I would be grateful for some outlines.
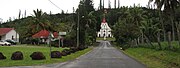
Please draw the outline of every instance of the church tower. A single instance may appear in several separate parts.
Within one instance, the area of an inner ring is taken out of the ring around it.
[[[103,38],[109,37],[113,37],[111,32],[111,28],[109,27],[107,22],[106,21],[105,14],[108,12],[105,10],[103,19],[102,20],[101,24],[101,28],[99,32],[97,33],[97,37],[105,37]]]

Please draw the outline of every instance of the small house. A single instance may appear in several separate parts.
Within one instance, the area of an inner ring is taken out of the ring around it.
[[[40,42],[49,44],[49,40],[50,41],[48,37],[49,37],[50,32],[46,30],[42,30],[32,36],[33,38],[37,38],[40,39]],[[54,38],[58,38],[58,33],[56,32],[53,33]]]
[[[0,40],[15,40],[13,41],[19,42],[19,35],[15,30],[14,28],[0,28]]]

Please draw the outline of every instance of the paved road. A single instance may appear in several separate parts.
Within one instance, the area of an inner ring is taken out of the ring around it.
[[[112,46],[108,41],[101,41],[98,47],[95,48],[89,53],[76,59],[77,60],[62,63],[58,64],[54,64],[41,66],[31,66],[15,67],[8,67],[11,68],[146,68],[146,66],[127,56],[120,51],[116,49],[113,47]]]

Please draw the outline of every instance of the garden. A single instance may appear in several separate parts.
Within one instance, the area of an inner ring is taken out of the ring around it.
[[[57,63],[73,60],[78,57],[90,51],[92,48],[82,47],[76,48],[77,47],[66,48],[68,47],[63,48],[59,47],[61,48],[53,47],[51,49],[51,54],[50,52],[50,48],[47,46],[43,46],[27,45],[16,45],[14,46],[0,46],[0,67],[7,66],[24,66],[37,65],[41,65],[48,64]]]

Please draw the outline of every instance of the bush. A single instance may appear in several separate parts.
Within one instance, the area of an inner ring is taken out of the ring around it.
[[[61,58],[61,53],[58,51],[52,51],[51,54],[51,58]]]
[[[67,56],[68,55],[64,52],[61,52],[62,57],[63,56]]]
[[[69,38],[65,38],[64,41],[64,47],[72,47],[75,43],[74,39]]]
[[[51,46],[55,47],[59,47],[59,40],[56,40],[51,42]]]
[[[87,48],[84,46],[79,46],[78,48],[79,50],[83,50]]]
[[[78,48],[74,47],[71,47],[70,50],[71,53],[76,53],[74,52],[78,51]]]
[[[68,55],[72,54],[71,53],[69,49],[64,49],[62,52],[66,53]]]
[[[0,52],[0,60],[6,59],[6,57],[2,54],[4,53]]]
[[[17,51],[13,53],[11,57],[11,60],[23,60],[23,53],[19,51]]]
[[[29,56],[33,59],[31,60],[41,60],[46,59],[42,52],[34,52]]]

